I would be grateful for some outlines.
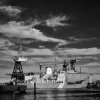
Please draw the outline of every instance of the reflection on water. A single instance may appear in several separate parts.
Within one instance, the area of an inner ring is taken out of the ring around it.
[[[66,90],[60,91],[55,90],[51,90],[49,91],[46,90],[42,91],[38,91],[36,95],[35,96],[33,92],[29,92],[25,94],[0,94],[0,100],[100,100],[100,92],[96,93],[91,93],[93,92],[89,93],[81,92],[82,93],[78,92],[71,92],[73,93],[69,92],[66,92]]]

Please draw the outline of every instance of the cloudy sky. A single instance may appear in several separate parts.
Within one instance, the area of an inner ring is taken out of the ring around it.
[[[39,63],[46,63],[46,62],[50,63],[54,62],[56,56],[57,56],[57,60],[60,64],[61,63],[63,62],[64,58],[69,59],[70,57],[74,57],[77,61],[77,65],[83,66],[90,66],[94,67],[96,66],[100,66],[100,42],[99,44],[100,38],[100,15],[99,8],[100,10],[99,2],[93,0],[88,2],[83,1],[77,2],[79,1],[66,1],[66,2],[62,0],[1,0],[0,3],[0,74],[5,74],[5,72],[12,71],[13,65],[14,64],[13,57],[17,55],[18,53],[18,44],[21,43],[23,48],[23,55],[28,57],[28,61],[24,63],[23,64],[23,69],[26,70],[35,70],[37,67]]]

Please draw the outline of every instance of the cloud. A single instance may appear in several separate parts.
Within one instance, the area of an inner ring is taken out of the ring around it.
[[[85,67],[89,66],[93,67],[91,66],[97,66],[95,67],[100,66],[100,63],[98,62],[91,62],[93,63],[89,63],[81,65],[82,66],[87,66]]]
[[[91,48],[84,48],[80,49],[74,48],[68,48],[62,49],[58,51],[60,55],[96,55],[100,54],[100,49],[99,49],[95,47]]]
[[[69,41],[71,41],[72,45],[73,44],[86,41],[89,42],[87,41],[92,41],[98,39],[96,38],[77,38],[74,36],[70,37],[68,37]]]
[[[40,19],[33,18],[35,19],[31,18],[28,20],[24,22],[26,23],[31,27],[37,26],[38,25],[42,25],[42,23],[43,21],[38,20]]]
[[[28,63],[43,63],[41,64],[46,63],[52,63],[50,62],[54,63],[54,58],[52,57],[45,58],[41,57],[36,57],[38,58],[34,58],[28,59]]]
[[[78,56],[76,56],[74,57],[80,61],[83,60],[98,60],[98,57],[95,55],[88,55],[90,56],[86,55],[81,55],[83,56],[80,55]]]
[[[52,50],[48,49],[44,48],[46,49],[35,49],[29,48],[25,51],[22,51],[22,55],[26,57],[28,57],[28,61],[27,64],[28,62],[30,66],[30,62],[31,63],[43,62],[44,61],[45,62],[46,61],[50,62],[50,58],[52,61],[51,57],[54,57],[54,52]],[[13,62],[13,60],[14,56],[18,56],[18,52],[17,51],[8,49],[9,50],[3,50],[1,51],[0,49],[0,56],[2,56],[2,58],[0,58],[1,63],[3,61],[7,62],[5,61]]]
[[[89,41],[96,40],[96,38],[75,38],[74,36],[72,37],[67,38],[69,39],[67,42],[67,44],[73,44],[81,42],[82,42],[86,41],[84,42]],[[60,49],[58,48],[64,45],[66,45],[66,42],[65,44],[63,43],[64,44],[60,43],[54,47],[56,48],[54,49]]]
[[[25,39],[21,40],[21,43],[24,44],[29,44],[33,42],[33,40],[30,40]]]
[[[66,23],[66,21],[70,20],[69,19],[69,17],[64,16],[66,15],[61,15],[55,16],[53,15],[48,18],[43,19],[41,18],[42,19],[37,18],[33,18],[35,19],[31,18],[27,21],[25,22],[31,25],[29,26],[33,26],[33,27],[38,25],[51,27],[52,28],[55,30],[58,28],[56,27],[62,27],[71,25]]]
[[[0,9],[0,11],[4,13],[5,14],[9,15],[11,17],[17,17],[19,13],[20,14],[21,13],[21,9],[17,8],[19,7],[7,6],[1,6]]]
[[[6,58],[10,57],[13,57],[18,55],[18,52],[14,50],[6,49],[8,50],[2,50],[0,51],[0,55],[3,57],[8,57]]]
[[[45,49],[30,49],[32,48],[28,49],[24,52],[23,51],[24,54],[29,56],[30,54],[30,56],[34,55],[32,56],[36,55],[37,57],[37,55],[40,56],[53,56],[54,54],[54,52],[52,50],[44,48]]]
[[[50,27],[54,28],[60,26],[65,26],[70,24],[66,24],[66,21],[70,18],[67,18],[64,14],[63,16],[61,15],[57,16],[51,16],[49,19],[45,20],[45,24]]]
[[[3,49],[1,48],[6,48],[6,47],[14,45],[15,44],[9,41],[9,40],[4,38],[0,38],[0,48]]]
[[[8,5],[10,0],[0,0],[0,5]]]
[[[57,16],[53,15],[49,15],[51,16],[48,18],[42,19],[44,18],[33,18],[35,19],[31,18],[25,22],[30,24],[30,26],[34,26],[33,27],[38,25],[51,27],[55,30],[58,26],[59,27],[69,26],[71,24],[68,24],[65,22],[69,20],[69,17],[64,16],[66,15],[61,15],[61,14]]]
[[[1,64],[3,60],[4,61],[7,62],[5,61],[11,62],[14,60],[10,57],[8,56],[4,56],[1,58],[0,59]],[[4,62],[4,64],[5,64],[5,63]]]
[[[45,46],[41,45],[37,46],[42,49],[46,47]]]
[[[46,42],[47,41],[60,43],[64,44],[68,43],[64,40],[55,38],[45,36],[40,30],[33,28],[29,27],[31,26],[25,25],[24,26],[23,22],[20,22],[10,21],[12,22],[8,22],[7,24],[0,25],[0,33],[4,33],[2,34],[5,35],[7,37],[11,38],[15,37],[20,38],[26,38],[35,39],[39,41],[45,41]]]

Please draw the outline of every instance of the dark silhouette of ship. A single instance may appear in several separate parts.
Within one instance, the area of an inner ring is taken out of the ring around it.
[[[19,56],[14,57],[14,61],[15,63],[12,74],[11,75],[11,81],[0,84],[0,93],[10,93],[21,92],[21,93],[26,91],[27,86],[28,85],[24,84],[24,75],[21,63],[22,61],[26,61],[28,59],[26,58],[21,56],[20,53],[20,51],[18,55]],[[21,49],[21,45],[20,44],[20,48],[19,51]]]

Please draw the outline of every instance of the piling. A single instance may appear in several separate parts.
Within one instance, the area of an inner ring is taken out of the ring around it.
[[[36,94],[36,82],[34,82],[34,94]]]

